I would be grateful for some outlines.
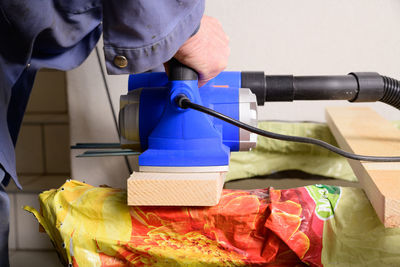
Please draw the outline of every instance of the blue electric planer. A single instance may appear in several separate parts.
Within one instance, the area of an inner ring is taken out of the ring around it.
[[[230,151],[246,151],[256,146],[257,135],[247,131],[221,120],[191,109],[183,109],[176,104],[176,97],[184,95],[193,102],[207,107],[253,126],[257,126],[257,104],[256,95],[247,88],[241,88],[241,72],[223,72],[205,85],[199,89],[196,73],[189,69],[183,67],[171,66],[171,82],[165,73],[146,73],[129,76],[128,95],[121,95],[120,104],[119,122],[121,147],[144,151],[139,157],[139,171],[177,172],[228,171]]]
[[[347,100],[351,102],[368,102],[381,101],[400,109],[400,83],[393,79],[371,72],[351,73],[347,75],[327,76],[266,75],[262,72],[223,72],[203,86],[198,88],[197,74],[191,69],[171,59],[169,79],[166,73],[147,73],[130,75],[127,95],[121,95],[119,120],[121,147],[143,152],[139,157],[139,171],[148,172],[177,172],[228,171],[230,151],[246,151],[256,146],[257,134],[263,134],[241,126],[246,125],[254,128],[257,124],[257,105],[263,105],[265,101],[322,100]],[[209,115],[192,108],[184,109],[179,102],[183,97],[186,101],[209,109]],[[241,122],[242,125],[215,117],[214,111]],[[265,136],[290,141],[301,141],[288,138],[281,138],[277,135]],[[368,158],[352,157],[356,159],[368,160]]]
[[[382,157],[358,155],[348,152],[317,139],[295,136],[288,136],[263,130],[257,128],[257,106],[273,101],[316,100],[346,100],[352,102],[370,102],[381,101],[400,110],[400,81],[372,72],[355,72],[347,75],[319,76],[266,75],[262,72],[223,72],[203,86],[198,88],[197,72],[172,59],[169,63],[169,76],[165,73],[149,73],[137,74],[129,76],[128,93],[120,98],[119,128],[120,144],[79,143],[71,148],[108,149],[101,151],[87,151],[78,157],[139,155],[139,172],[134,172],[128,180],[128,205],[214,205],[218,203],[229,161],[231,151],[246,151],[256,147],[257,135],[274,139],[318,145],[350,159],[380,162],[400,162],[400,157]]]
[[[381,101],[400,109],[400,83],[393,79],[370,72],[353,73],[339,76],[318,76],[266,75],[262,72],[223,72],[199,89],[196,72],[174,60],[169,62],[170,70],[169,76],[165,73],[147,73],[131,75],[129,79],[128,93],[120,98],[119,128],[120,132],[120,147],[142,152],[139,157],[139,172],[134,172],[128,180],[128,205],[185,205],[210,206],[218,203],[229,161],[231,151],[246,151],[256,147],[257,135],[283,140],[315,144],[352,159],[375,161],[400,161],[400,157],[376,157],[357,155],[345,151],[319,140],[303,137],[289,136],[268,132],[257,128],[257,105],[263,105],[265,101],[324,100],[347,100],[351,102],[366,102]]]

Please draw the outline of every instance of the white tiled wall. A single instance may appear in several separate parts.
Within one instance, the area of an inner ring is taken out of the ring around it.
[[[21,129],[16,148],[17,171],[20,176],[32,175],[43,176],[58,174],[69,176],[70,172],[70,157],[69,148],[70,144],[69,137],[69,125],[66,90],[65,72],[44,70],[38,73],[31,95]]]
[[[60,267],[64,266],[60,264],[58,257],[55,251],[31,251],[26,250],[22,251],[12,251],[10,254],[10,267],[23,267],[27,266],[32,267]]]
[[[44,70],[39,73],[35,80],[36,87],[32,91],[29,103],[28,102],[27,113],[30,114],[51,113],[55,114],[60,113],[67,113],[68,107],[67,102],[65,82],[65,72],[58,71]]]
[[[14,250],[17,248],[16,243],[16,238],[17,240],[16,233],[16,224],[17,226],[15,209],[16,207],[16,198],[15,194],[9,194],[10,202],[10,224],[9,243],[9,248],[10,250]]]
[[[15,194],[16,196],[15,202],[14,204],[16,208],[16,245],[18,250],[45,250],[54,249],[47,234],[39,232],[39,226],[37,221],[32,214],[22,209],[26,205],[33,207],[38,210],[39,209],[38,196],[37,194]]]
[[[49,173],[70,173],[70,162],[69,143],[70,145],[69,136],[69,125],[65,124],[60,124],[54,125],[50,124],[44,126],[44,148],[46,172]]]
[[[39,224],[32,214],[22,209],[26,205],[39,209],[38,194],[44,190],[58,187],[70,177],[70,155],[69,124],[65,72],[46,70],[42,70],[37,76],[18,139],[16,149],[17,172],[24,191],[19,191],[12,183],[7,189],[10,199],[10,234],[9,238],[10,260],[11,267],[34,266],[61,266],[49,238],[45,233],[39,232]]]
[[[19,174],[41,174],[45,172],[44,166],[43,143],[43,139],[42,126],[39,124],[28,125],[24,124],[21,128],[21,131],[18,140],[18,144],[16,148],[16,153],[17,169]]]

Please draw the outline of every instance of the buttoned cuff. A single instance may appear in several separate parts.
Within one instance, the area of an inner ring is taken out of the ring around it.
[[[156,42],[143,47],[131,48],[125,48],[105,45],[104,48],[105,57],[107,72],[109,74],[128,74],[139,73],[154,69],[171,59],[186,40],[190,38],[198,29],[200,21],[203,15],[205,6],[204,1],[199,1],[194,7],[191,12],[182,19],[167,36]]]

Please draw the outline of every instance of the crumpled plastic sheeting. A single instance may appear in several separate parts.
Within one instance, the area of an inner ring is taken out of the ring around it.
[[[288,170],[299,170],[307,173],[351,181],[358,181],[346,159],[332,152],[314,145],[283,141],[258,136],[257,144],[256,148],[248,152],[235,152],[231,154],[229,170],[227,177],[227,181],[243,178],[248,178],[258,176],[262,176],[281,171]],[[282,134],[315,138],[322,140],[336,146],[337,144],[327,125],[320,123],[264,122],[259,122],[258,127],[265,130]]]
[[[75,266],[308,266],[321,266],[321,253],[323,222],[315,214],[316,202],[311,199],[310,194],[320,194],[321,188],[313,186],[285,190],[261,189],[247,191],[241,190],[224,190],[219,205],[212,207],[127,207],[126,202],[126,191],[112,188],[100,188],[72,180],[65,183],[61,188],[43,192],[39,197],[41,208],[41,213],[30,207],[24,208],[33,213],[50,237],[64,263]]]
[[[214,207],[127,207],[126,202],[126,192],[119,189],[99,188],[75,181],[69,181],[60,188],[44,192],[40,196],[41,213],[30,207],[24,208],[34,214],[51,239],[65,265],[69,263],[75,266],[244,266],[335,266],[400,266],[400,228],[387,230],[380,221],[362,189],[319,185],[284,190],[264,189],[246,191],[242,190],[224,190],[220,204]]]
[[[365,267],[388,266],[400,266],[400,228],[385,228],[379,219],[364,192],[358,188],[350,188],[342,187],[343,193],[336,210],[333,218],[325,222],[323,238],[322,261],[324,266],[356,266]]]
[[[299,170],[311,174],[318,175],[350,181],[358,181],[346,159],[325,149],[318,147],[314,145],[276,140],[259,136],[256,148],[248,152],[235,152],[231,154],[229,170],[226,180],[227,181],[258,176],[264,176],[273,173],[286,170]],[[289,135],[310,137],[322,140],[336,146],[337,144],[327,125],[320,123],[265,122],[259,122],[258,127],[262,129],[278,133]],[[394,123],[395,126],[400,129],[400,121]]]

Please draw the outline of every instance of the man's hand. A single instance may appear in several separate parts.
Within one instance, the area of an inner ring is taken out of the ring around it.
[[[207,16],[203,16],[198,32],[184,43],[177,52],[174,57],[180,62],[197,71],[199,75],[199,88],[205,84],[210,80],[215,77],[226,68],[230,52],[228,36],[224,32],[220,23],[217,19]]]

